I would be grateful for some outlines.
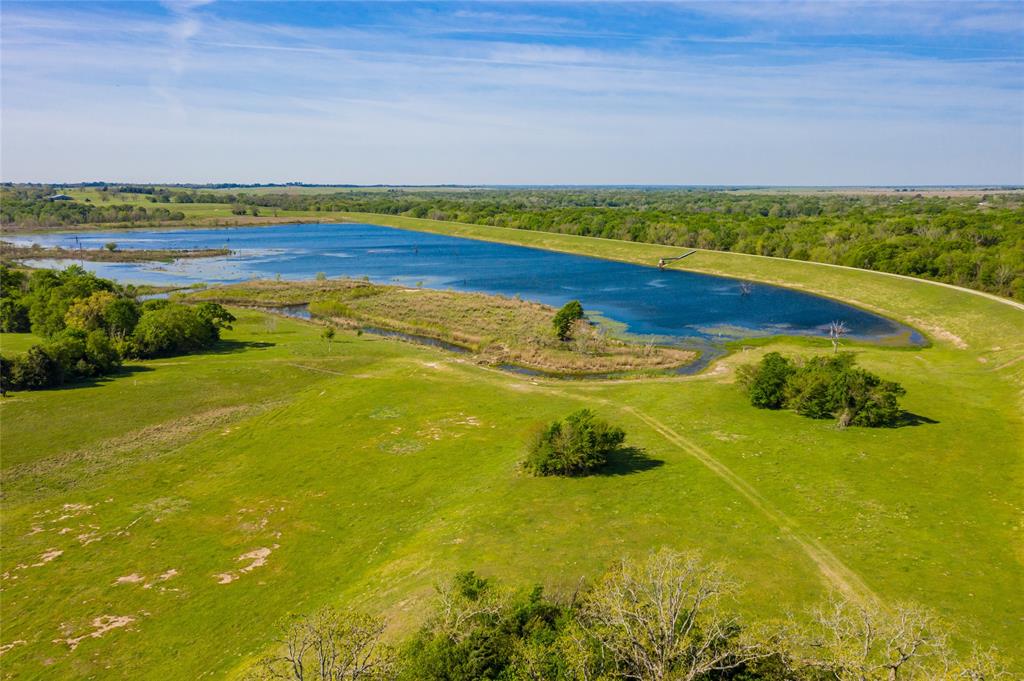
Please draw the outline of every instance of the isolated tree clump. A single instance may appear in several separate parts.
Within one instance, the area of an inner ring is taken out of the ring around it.
[[[851,353],[840,353],[829,356],[816,356],[801,362],[789,359],[776,352],[765,354],[759,364],[742,366],[737,374],[754,407],[775,409],[788,408],[810,418],[836,418],[841,428],[852,425],[870,427],[892,426],[899,422],[902,412],[898,398],[905,394],[905,390],[899,383],[884,380],[874,374],[856,366],[856,357]]]
[[[562,421],[555,421],[537,433],[531,445],[524,467],[535,475],[558,475],[569,476],[586,474],[606,465],[609,455],[620,447],[626,438],[622,429],[596,418],[593,412],[588,409],[582,409],[571,414]]]
[[[556,334],[559,339],[564,341],[569,339],[572,334],[572,330],[575,322],[584,318],[584,312],[581,303],[576,299],[565,304],[556,314],[553,320],[553,326]]]

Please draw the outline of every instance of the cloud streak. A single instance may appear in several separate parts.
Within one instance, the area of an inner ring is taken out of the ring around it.
[[[3,178],[7,180],[115,178],[142,180],[307,180],[357,182],[606,182],[815,184],[961,182],[1024,182],[1022,49],[1003,29],[1024,15],[1005,5],[870,5],[805,3],[670,6],[464,5],[370,6],[193,2],[69,7],[59,12],[16,2],[3,5]]]

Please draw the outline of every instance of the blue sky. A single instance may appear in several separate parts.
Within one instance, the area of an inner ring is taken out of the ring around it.
[[[171,2],[5,2],[2,10],[2,150],[0,172],[4,181],[292,181],[353,183],[561,183],[841,185],[1024,183],[1024,3],[833,2],[567,3],[360,3],[191,1]]]

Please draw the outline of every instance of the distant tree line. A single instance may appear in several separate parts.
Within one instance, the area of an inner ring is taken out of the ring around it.
[[[686,189],[590,188],[375,190],[359,189],[319,193],[275,192],[246,192],[244,186],[216,192],[211,188],[153,187],[148,199],[156,203],[219,203],[252,213],[252,207],[315,212],[361,212],[443,220],[771,256],[851,266],[937,280],[1024,300],[1024,195],[999,193],[948,198],[905,193],[871,195],[730,192]],[[4,224],[76,224],[84,222],[125,222],[167,219],[126,206],[109,206],[113,213],[80,214],[83,204],[44,201],[46,188],[4,187],[1,215]],[[144,188],[105,186],[106,193],[141,192]]]
[[[51,192],[47,189],[24,190],[4,189],[0,194],[0,224],[33,227],[71,226],[80,224],[125,223],[151,223],[184,220],[184,212],[159,207],[151,208],[135,205],[95,205],[91,203],[72,201],[51,201],[46,198]]]
[[[276,194],[240,194],[236,200],[285,209],[368,212],[590,236],[781,257],[844,265],[932,279],[1024,299],[1024,211],[1021,197],[998,194],[958,198],[947,198],[907,195],[853,196],[849,195],[743,194],[674,190],[547,190],[415,192],[347,192],[328,195]]]
[[[552,598],[539,586],[518,592],[469,570],[438,586],[426,621],[416,634],[392,644],[385,641],[386,620],[361,613],[327,607],[313,614],[290,617],[282,626],[273,648],[249,670],[247,680],[337,681],[360,678],[369,681],[818,681],[978,681],[1010,678],[994,650],[980,650],[960,656],[950,645],[948,632],[929,611],[910,604],[883,605],[832,598],[801,617],[769,622],[748,622],[738,614],[736,585],[722,566],[704,560],[699,553],[663,549],[641,560],[622,560],[591,584],[566,597]]]
[[[117,372],[124,358],[144,358],[178,354],[209,347],[219,339],[221,329],[228,328],[235,318],[219,304],[208,303],[192,306],[161,300],[138,301],[133,289],[96,276],[75,265],[62,271],[36,270],[30,274],[0,266],[0,332],[31,332],[42,338],[43,342],[33,346],[25,353],[9,358],[0,356],[0,391],[52,388],[67,383]]]

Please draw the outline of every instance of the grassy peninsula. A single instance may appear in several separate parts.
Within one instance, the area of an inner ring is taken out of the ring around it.
[[[680,367],[696,358],[696,352],[651,344],[629,343],[609,337],[605,330],[587,323],[577,324],[570,339],[560,340],[551,328],[557,310],[549,306],[504,296],[381,285],[355,280],[334,280],[299,282],[258,280],[241,284],[215,287],[190,294],[189,299],[239,305],[274,307],[305,304],[316,317],[350,328],[370,326],[443,341],[469,349],[477,361],[489,365],[513,365],[556,374],[592,374],[663,371]]]

